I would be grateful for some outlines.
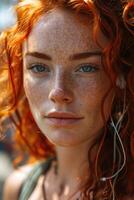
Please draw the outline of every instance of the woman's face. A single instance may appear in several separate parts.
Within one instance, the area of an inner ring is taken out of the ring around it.
[[[66,146],[77,145],[84,142],[89,141],[97,137],[104,125],[101,114],[101,102],[104,95],[110,86],[110,82],[102,67],[101,60],[101,49],[94,43],[92,36],[92,26],[90,22],[90,18],[81,14],[77,15],[71,11],[59,8],[55,8],[52,12],[43,15],[35,25],[27,40],[25,41],[23,51],[23,58],[24,62],[23,71],[23,77],[24,90],[29,103],[32,114],[38,126],[42,132],[53,144],[57,145]],[[112,100],[112,93],[106,101],[105,108],[105,113],[108,118]],[[101,43],[105,47],[107,43],[106,38],[101,33],[97,33]]]

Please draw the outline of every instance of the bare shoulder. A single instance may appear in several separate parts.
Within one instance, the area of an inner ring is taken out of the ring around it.
[[[3,196],[3,200],[10,200],[12,199],[17,200],[19,194],[19,190],[23,182],[33,168],[34,166],[34,164],[27,164],[29,165],[25,165],[20,167],[12,172],[12,173],[6,180],[4,185]]]

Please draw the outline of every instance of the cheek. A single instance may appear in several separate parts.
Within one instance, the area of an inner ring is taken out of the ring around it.
[[[42,101],[44,101],[45,96],[46,98],[45,88],[40,85],[36,80],[33,80],[29,78],[24,78],[24,90],[27,98],[30,105],[32,105],[38,108],[39,108],[39,105],[40,107]]]
[[[89,113],[91,113],[95,115],[100,113],[101,111],[102,102],[104,97],[106,93],[110,87],[110,82],[106,75],[102,74],[103,75],[99,74],[101,75],[91,78],[89,79],[91,80],[84,82],[81,81],[81,83],[79,87],[79,96],[82,98],[81,103],[81,107],[83,107],[83,105],[88,112]],[[111,91],[106,99],[106,100],[104,104],[104,112],[107,119],[111,110],[113,95],[113,91]]]
[[[84,80],[84,79],[79,81],[78,83],[79,85],[79,96],[81,97],[91,105],[93,106],[94,105],[100,104],[100,103],[102,99],[109,87],[109,84],[107,80],[105,83],[104,77],[98,76],[92,76],[94,77],[89,77],[89,79]],[[106,83],[107,81],[107,85]]]

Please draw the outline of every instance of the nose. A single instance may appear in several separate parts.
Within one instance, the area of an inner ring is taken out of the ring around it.
[[[68,71],[64,70],[64,66],[57,65],[55,72],[51,80],[51,89],[49,93],[49,99],[55,103],[62,104],[68,104],[72,102],[73,100],[74,93],[73,90],[73,85],[74,85],[72,76],[71,75]]]
[[[64,103],[68,104],[71,103],[73,98],[71,92],[67,91],[66,91],[62,88],[61,88],[56,87],[52,89],[49,94],[49,99],[55,103],[59,103],[63,104]]]

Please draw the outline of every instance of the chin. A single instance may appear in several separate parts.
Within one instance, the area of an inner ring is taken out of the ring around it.
[[[87,142],[87,138],[85,139],[86,138],[82,138],[80,137],[81,133],[80,135],[76,134],[78,135],[71,133],[73,134],[69,133],[67,133],[63,132],[65,133],[61,132],[63,133],[59,132],[58,133],[50,132],[52,133],[48,133],[47,136],[45,133],[45,135],[49,141],[51,143],[55,146],[68,147],[73,147],[81,144],[85,142],[86,140]]]
[[[45,135],[50,142],[51,143],[56,146],[64,146],[62,147],[76,146],[83,142],[81,138],[78,137],[78,135],[72,133],[66,132],[58,132],[60,131],[56,132],[47,133],[47,136],[45,133]]]

